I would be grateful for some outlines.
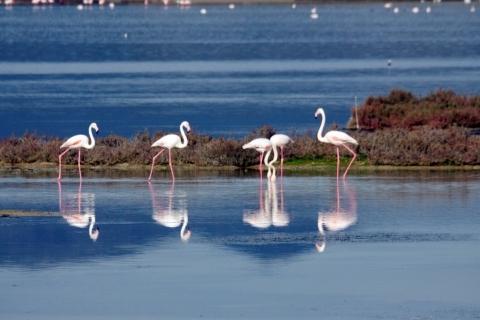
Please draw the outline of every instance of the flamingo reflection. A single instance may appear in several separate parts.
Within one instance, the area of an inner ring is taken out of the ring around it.
[[[63,218],[67,221],[69,225],[79,228],[84,228],[89,227],[89,235],[92,240],[95,241],[99,238],[99,228],[94,226],[96,221],[95,216],[95,193],[82,193],[82,182],[79,183],[78,193],[67,193],[66,195],[62,195],[62,189],[61,182],[57,180],[59,193],[59,210],[62,214]]]
[[[152,218],[158,223],[163,226],[170,228],[176,228],[182,224],[180,232],[180,238],[184,241],[188,241],[191,235],[191,230],[187,227],[188,221],[188,213],[186,208],[185,199],[180,199],[180,209],[173,209],[173,201],[174,183],[172,183],[168,194],[168,206],[162,204],[161,199],[155,192],[152,184],[149,180],[149,184],[151,195],[152,201],[153,213]]]
[[[316,243],[316,247],[319,252],[323,252],[325,248],[325,234],[324,227],[333,232],[344,230],[356,223],[357,219],[356,196],[355,191],[344,179],[343,181],[344,189],[348,198],[348,205],[341,207],[340,202],[340,192],[339,183],[337,179],[336,194],[336,206],[333,210],[324,212],[320,211],[318,217],[318,226],[319,232],[322,238],[321,242]]]
[[[243,221],[259,229],[265,229],[271,226],[279,227],[283,227],[288,225],[290,221],[289,214],[284,209],[283,182],[281,182],[280,197],[280,207],[279,203],[276,183],[268,181],[267,184],[268,187],[264,194],[263,189],[263,184],[261,180],[259,191],[259,210],[245,212],[243,216]]]

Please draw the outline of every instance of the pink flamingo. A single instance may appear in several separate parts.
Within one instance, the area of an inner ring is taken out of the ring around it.
[[[153,143],[151,147],[163,147],[163,149],[153,157],[152,161],[152,165],[150,175],[148,179],[150,182],[152,175],[155,161],[158,156],[167,148],[169,152],[169,164],[171,171],[172,176],[172,180],[175,181],[173,169],[171,159],[171,150],[173,147],[180,148],[184,148],[187,146],[188,142],[186,135],[183,129],[185,127],[189,133],[190,129],[190,126],[188,122],[185,121],[180,124],[180,131],[184,141],[182,144],[181,138],[177,135],[173,134],[169,134],[161,138]]]
[[[276,182],[276,176],[275,167],[272,165],[278,160],[278,154],[277,147],[281,148],[280,149],[281,155],[281,163],[280,168],[281,172],[281,176],[283,176],[283,163],[284,159],[283,152],[284,147],[290,142],[295,142],[291,138],[286,135],[282,134],[274,134],[270,139],[272,144],[272,148],[267,153],[265,156],[265,163],[268,167],[268,171],[267,176],[272,182]],[[272,161],[268,162],[269,157],[272,149],[274,151],[274,156]]]
[[[322,122],[317,135],[318,141],[328,143],[335,145],[337,149],[337,179],[338,181],[339,173],[340,160],[339,147],[340,145],[347,149],[353,156],[353,157],[346,170],[343,176],[344,180],[348,171],[350,167],[355,159],[357,155],[353,150],[346,146],[346,143],[350,143],[358,145],[358,142],[353,138],[347,134],[343,132],[337,131],[330,131],[322,137],[322,133],[325,123],[325,119],[326,119],[324,110],[320,107],[315,114],[315,118],[317,118],[318,114],[322,114]]]
[[[263,138],[257,138],[242,146],[243,149],[254,149],[260,152],[260,157],[259,168],[261,175],[262,173],[262,162],[265,151],[267,151],[271,149],[272,145],[271,141],[269,139]]]
[[[78,162],[79,174],[80,180],[82,180],[81,169],[81,162],[80,164],[81,156],[81,148],[92,149],[95,145],[95,140],[91,130],[95,128],[97,135],[99,131],[98,127],[96,123],[91,123],[88,130],[90,138],[90,144],[88,137],[84,135],[76,135],[70,138],[64,143],[59,148],[69,148],[59,155],[59,175],[57,180],[61,180],[61,160],[64,154],[68,152],[71,149],[78,149]]]

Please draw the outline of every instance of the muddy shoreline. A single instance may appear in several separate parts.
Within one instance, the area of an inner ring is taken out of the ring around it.
[[[369,165],[361,164],[357,165],[353,164],[351,169],[361,171],[475,171],[480,170],[480,165],[457,165],[423,166],[402,166],[380,165]],[[58,164],[52,163],[36,163],[32,164],[17,164],[13,166],[0,165],[0,172],[58,172]],[[125,172],[134,171],[146,171],[150,170],[150,165],[139,165],[122,164],[111,166],[96,166],[82,165],[82,170],[103,171],[121,171]],[[258,169],[258,165],[245,168],[241,168],[232,166],[207,166],[185,165],[175,165],[175,170],[190,171],[230,171],[251,169]],[[304,165],[291,165],[285,163],[283,169],[286,171],[326,171],[335,169],[335,165],[302,164]],[[169,170],[168,165],[155,165],[154,171],[158,171]],[[63,170],[77,170],[77,165],[62,165]]]

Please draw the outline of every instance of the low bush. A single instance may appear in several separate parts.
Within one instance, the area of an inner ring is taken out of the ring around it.
[[[469,128],[480,128],[480,96],[473,96],[469,97],[456,95],[453,91],[443,90],[439,90],[423,98],[417,97],[410,93],[399,89],[391,90],[389,96],[368,97],[363,104],[357,110],[351,108],[351,117],[346,128],[356,128],[356,113],[358,116],[358,123],[360,128],[368,130],[376,130],[388,128],[409,128],[417,126],[428,126],[436,128],[448,128],[452,126],[457,126]]]

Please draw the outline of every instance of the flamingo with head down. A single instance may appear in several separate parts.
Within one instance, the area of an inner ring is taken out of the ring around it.
[[[273,147],[266,153],[264,162],[266,166],[267,164],[268,170],[267,176],[272,182],[276,182],[276,171],[273,165],[278,159],[278,153],[277,148],[280,148],[281,160],[280,168],[281,176],[283,176],[283,166],[284,158],[283,151],[285,146],[290,142],[295,142],[291,138],[286,135],[282,134],[274,134],[270,139],[272,146]],[[268,160],[272,149],[274,153],[273,160],[269,163]]]
[[[259,168],[261,174],[262,172],[262,162],[264,154],[264,153],[272,148],[272,143],[269,139],[263,138],[257,138],[242,146],[243,149],[254,149],[260,152],[260,157]]]

